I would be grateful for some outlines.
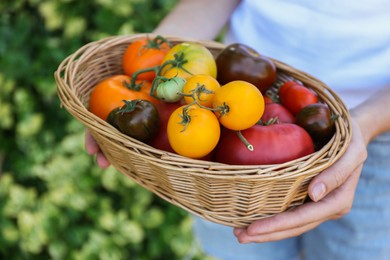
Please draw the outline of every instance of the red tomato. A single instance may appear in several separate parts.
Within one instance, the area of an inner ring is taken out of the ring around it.
[[[300,110],[309,104],[313,104],[318,102],[318,98],[316,94],[312,91],[306,87],[296,82],[288,81],[281,86],[279,90],[279,96],[281,104],[283,105],[295,115],[297,115]]]
[[[153,147],[162,150],[174,153],[174,151],[170,145],[168,140],[167,131],[167,126],[169,118],[171,115],[173,111],[174,111],[178,108],[183,105],[179,100],[179,102],[171,103],[163,101],[160,101],[156,106],[157,109],[159,113],[160,119],[160,127],[159,132],[158,132],[156,137],[148,144],[152,146]]]
[[[256,125],[248,129],[241,131],[246,140],[253,146],[253,151],[249,150],[242,140],[238,137],[237,132],[226,129],[222,132],[219,143],[216,149],[215,160],[218,162],[235,165],[263,165],[284,163],[310,154],[315,151],[313,142],[309,134],[302,128],[295,124],[273,124],[265,126],[261,125]]]
[[[282,105],[278,103],[266,103],[264,112],[261,118],[262,122],[265,123],[274,118],[277,118],[277,122],[280,123],[293,123],[295,122],[295,118],[293,114],[286,108]]]
[[[283,92],[291,86],[298,84],[300,84],[294,81],[287,81],[283,83],[282,86],[280,86],[278,94],[279,94],[279,98],[281,95],[285,95],[284,94]]]
[[[160,65],[165,56],[171,48],[166,41],[162,40],[164,38],[158,37],[151,39],[146,37],[141,39],[140,39],[133,42],[128,45],[123,56],[122,63],[123,69],[126,75],[132,76],[135,73],[140,70],[147,69]],[[153,70],[148,72],[140,73],[137,77],[138,80],[147,80],[151,81],[155,78],[156,74]]]

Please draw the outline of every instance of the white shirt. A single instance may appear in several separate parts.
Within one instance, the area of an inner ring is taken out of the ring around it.
[[[226,43],[240,42],[248,45],[255,49],[261,54],[277,59],[316,77],[335,90],[350,108],[363,101],[376,90],[390,84],[390,0],[366,0],[361,1],[339,0],[242,0],[231,17],[230,29],[226,37]]]

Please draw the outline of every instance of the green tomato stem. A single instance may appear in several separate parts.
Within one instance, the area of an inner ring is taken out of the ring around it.
[[[214,110],[217,111],[220,113],[219,118],[228,113],[230,110],[229,106],[224,102],[221,106],[219,106]]]
[[[267,126],[271,125],[276,124],[280,121],[279,120],[278,116],[274,116],[276,117],[271,118],[267,121],[264,122],[264,121],[260,119],[257,123],[257,125]]]
[[[183,67],[183,65],[187,63],[188,61],[189,60],[185,59],[184,53],[180,51],[180,52],[174,54],[174,59],[165,61],[160,67],[157,73],[158,76],[161,75],[161,74],[163,70],[166,66],[171,65],[172,68],[177,68],[182,70],[191,75],[193,75],[193,73],[192,73]]]
[[[135,111],[133,110],[137,107],[135,106],[141,101],[138,99],[134,99],[136,100],[121,100],[126,104],[119,109],[118,113],[123,113],[121,114],[125,113]]]
[[[194,97],[193,94],[187,94],[182,92],[178,92],[178,94],[184,97],[184,96],[189,97]]]
[[[137,91],[141,91],[140,90],[143,84],[142,83],[138,84],[137,84],[134,82],[133,86],[130,80],[130,82],[126,81],[123,81],[123,85],[127,88],[131,90]]]
[[[131,82],[129,86],[126,86],[131,89],[137,88],[137,84],[135,83],[137,79],[138,75],[146,72],[150,72],[154,71],[157,74],[160,68],[159,64],[158,66],[156,66],[139,70],[134,73],[131,78]]]
[[[182,110],[183,113],[178,115],[181,117],[182,121],[181,120],[180,124],[183,125],[183,129],[179,132],[184,132],[187,128],[189,124],[191,121],[191,117],[188,113],[188,106],[185,106]]]
[[[217,108],[212,108],[204,106],[199,103],[197,99],[194,98],[194,93],[192,94],[187,94],[180,92],[176,93],[183,96],[188,96],[193,98],[193,102],[190,103],[185,106],[187,107],[191,107],[189,106],[195,105],[199,106],[201,108],[209,110],[213,112],[221,112],[221,109]]]
[[[152,40],[154,46],[158,46],[159,49],[163,43],[165,43],[170,47],[174,46],[172,44],[172,43],[167,40],[167,39],[160,35],[156,36],[153,40],[153,42]]]
[[[241,131],[236,131],[236,133],[239,138],[246,146],[249,151],[254,151],[254,149],[253,145],[251,145],[243,135]]]

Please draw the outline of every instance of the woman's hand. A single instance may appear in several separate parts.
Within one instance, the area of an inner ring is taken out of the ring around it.
[[[86,129],[85,142],[85,147],[87,152],[91,155],[96,155],[96,160],[99,167],[103,169],[108,167],[109,165],[110,167],[110,163],[107,159],[103,153],[95,140],[90,133]]]
[[[351,209],[355,193],[363,164],[367,156],[366,143],[357,122],[352,121],[352,139],[349,147],[343,156],[333,165],[314,178],[309,185],[308,190],[309,195],[312,201],[293,209],[280,214],[253,222],[246,229],[234,229],[234,233],[240,243],[276,241],[300,235],[316,227],[327,220],[337,219],[348,213]]]

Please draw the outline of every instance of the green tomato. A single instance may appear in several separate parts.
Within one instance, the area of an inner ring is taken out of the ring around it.
[[[176,102],[180,100],[183,96],[182,94],[183,88],[186,82],[187,81],[183,78],[179,77],[175,77],[167,79],[161,83],[159,83],[156,89],[156,97],[166,102]]]

